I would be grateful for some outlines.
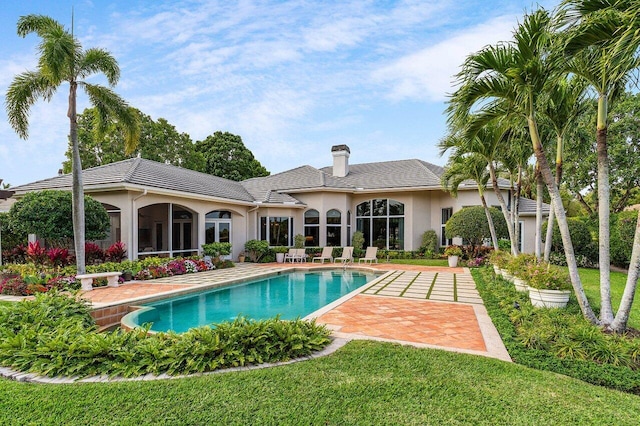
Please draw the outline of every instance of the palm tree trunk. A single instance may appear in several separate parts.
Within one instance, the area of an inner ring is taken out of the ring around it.
[[[563,156],[564,136],[558,134],[557,138],[556,161],[556,172],[555,176],[556,184],[559,188],[562,180],[563,166]],[[555,210],[551,205],[548,221],[545,244],[544,261],[549,262],[552,243],[553,227],[554,226]]]
[[[557,215],[560,232],[562,239],[570,277],[574,292],[584,317],[593,324],[600,324],[590,305],[583,288],[579,274],[567,221],[558,188],[553,177],[540,140],[535,118],[532,113],[528,118],[528,124],[533,146],[534,154],[539,165],[541,173],[551,197],[552,206],[555,210]]]
[[[521,237],[520,233],[519,220],[519,213],[520,197],[522,186],[522,166],[518,164],[518,176],[516,184],[516,188],[514,194],[512,206],[513,206],[513,216],[514,230],[515,240],[519,250]]]
[[[72,154],[73,158],[72,165],[72,205],[73,203],[72,215],[74,234],[74,245],[76,258],[77,274],[83,274],[86,272],[85,263],[85,249],[84,196],[82,176],[82,167],[79,152],[77,132],[77,113],[76,109],[77,89],[77,83],[73,80],[70,84],[69,103],[68,115],[70,122],[70,136],[72,147]]]
[[[601,301],[600,320],[606,327],[614,321],[611,302],[610,279],[610,215],[609,211],[610,205],[610,193],[608,159],[607,136],[607,95],[601,95],[598,100],[598,118],[596,138],[598,193],[599,237],[599,258],[600,280],[600,291]]]
[[[495,168],[492,162],[489,160],[489,170],[493,188],[498,200],[501,207],[502,212],[506,222],[509,235],[511,242],[511,251],[514,256],[518,256],[519,252],[515,238],[513,223],[510,216],[506,203],[498,185],[498,183]]]
[[[535,179],[536,181],[536,224],[535,247],[535,255],[538,260],[540,260],[542,256],[542,203],[543,199],[544,183],[541,176],[538,165],[536,165]]]
[[[490,211],[483,193],[479,190],[482,204],[483,208],[484,208],[488,223],[490,231],[493,246],[494,250],[498,250],[498,246],[497,237],[494,224],[492,218]]]
[[[615,318],[610,327],[614,332],[621,332],[626,329],[632,304],[634,300],[635,292],[640,271],[640,212],[639,212],[636,225],[632,253],[625,287],[618,311],[617,312]]]

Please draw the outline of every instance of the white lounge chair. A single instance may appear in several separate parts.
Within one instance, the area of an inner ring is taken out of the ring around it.
[[[312,259],[312,263],[316,262],[314,261],[316,260],[320,260],[323,264],[328,258],[329,262],[333,262],[332,251],[333,253],[333,247],[324,247],[320,256],[319,257],[315,257]]]
[[[334,263],[338,261],[339,261],[344,264],[347,263],[352,263],[353,261],[353,247],[344,247],[343,251],[341,255],[341,256],[334,258]]]
[[[296,259],[297,251],[297,249],[292,248],[291,247],[287,253],[285,253],[284,259],[285,263],[287,260],[293,263]]]
[[[297,260],[298,260],[301,262],[306,262],[307,257],[306,252],[307,251],[303,248],[299,249],[296,249],[296,255],[295,253],[296,259]]]
[[[378,248],[374,246],[371,247],[367,247],[366,251],[365,256],[359,259],[359,263],[363,262],[361,261],[372,263],[374,262],[378,264],[377,253]]]

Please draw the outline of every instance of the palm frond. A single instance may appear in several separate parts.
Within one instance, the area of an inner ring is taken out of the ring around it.
[[[115,86],[119,80],[120,74],[120,70],[116,60],[109,52],[103,49],[96,48],[87,49],[81,56],[77,65],[78,75],[78,79],[83,79],[95,73],[102,73],[105,75],[110,86]]]
[[[18,21],[17,26],[17,33],[21,38],[31,33],[36,33],[39,37],[44,38],[52,31],[64,31],[64,28],[56,21],[48,16],[35,14],[31,14],[29,15],[21,16]]]
[[[137,112],[127,104],[127,102],[114,92],[103,86],[90,84],[83,82],[80,84],[88,95],[91,103],[96,109],[96,131],[99,136],[103,136],[109,122],[112,121],[123,131],[125,138],[125,153],[129,154],[134,151],[138,144],[140,133],[140,129],[139,118]]]
[[[43,73],[27,71],[16,76],[10,85],[7,91],[5,104],[9,121],[11,126],[21,138],[28,139],[28,119],[31,107],[40,98],[49,101],[59,85],[53,84]]]

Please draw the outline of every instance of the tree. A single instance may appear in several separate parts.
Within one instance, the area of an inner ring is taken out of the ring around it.
[[[491,236],[488,222],[484,207],[480,206],[474,206],[470,207],[466,207],[453,214],[447,222],[445,226],[445,234],[447,238],[460,237],[474,247],[474,253],[477,253],[478,248],[483,245],[484,241]],[[492,207],[488,209],[490,213],[492,221],[495,226],[495,230],[497,238],[506,238],[508,234],[505,220],[501,213],[498,209]]]
[[[97,108],[86,108],[78,117],[78,136],[80,156],[84,168],[94,167],[139,156],[143,158],[198,171],[204,171],[204,159],[201,153],[197,152],[195,146],[188,134],[178,132],[173,125],[163,118],[154,121],[151,117],[135,109],[140,121],[140,136],[137,149],[129,153],[125,153],[125,134],[113,120],[110,121],[104,134],[100,135],[96,133],[97,113]],[[63,163],[63,172],[68,173],[71,169],[72,147],[70,146],[65,154],[68,160]]]
[[[70,125],[70,138],[72,149],[72,186],[74,243],[77,262],[77,272],[82,275],[85,271],[85,229],[84,192],[82,178],[82,168],[78,145],[77,112],[77,87],[83,88],[90,101],[98,110],[96,131],[100,134],[104,134],[110,117],[117,117],[116,121],[125,132],[125,150],[131,153],[137,144],[139,136],[139,125],[136,115],[126,102],[110,89],[100,85],[88,83],[85,79],[97,72],[103,73],[112,88],[119,81],[120,72],[117,62],[109,52],[98,48],[83,49],[78,40],[59,23],[51,18],[43,15],[27,15],[20,18],[17,25],[17,33],[21,38],[33,32],[42,39],[38,47],[39,55],[37,70],[27,71],[17,75],[9,86],[6,96],[6,108],[11,126],[21,138],[28,139],[28,117],[31,106],[40,98],[48,102],[63,83],[69,83],[68,109],[67,114]]]
[[[601,299],[600,322],[604,327],[619,331],[625,328],[638,276],[638,270],[630,272],[618,315],[614,318],[611,300],[610,275],[610,199],[609,160],[607,139],[609,102],[621,93],[629,81],[631,74],[636,71],[640,65],[637,55],[640,44],[640,24],[637,13],[640,8],[640,2],[636,0],[625,1],[595,0],[565,0],[564,5],[565,18],[563,23],[569,24],[569,31],[564,50],[569,71],[585,79],[596,92],[598,97],[598,107],[596,125],[596,151],[597,155],[599,240],[600,291]],[[636,235],[640,246],[640,219],[639,218]],[[638,258],[634,263],[640,267],[640,247],[638,247]],[[630,281],[635,275],[635,281]]]
[[[251,151],[245,147],[240,136],[234,135],[228,132],[216,131],[214,134],[209,136],[205,139],[196,143],[197,150],[204,156],[206,162],[205,169],[206,173],[236,181],[240,181],[255,177],[269,176],[269,172],[266,169],[259,161],[255,159]]]
[[[46,240],[62,244],[66,243],[74,237],[74,229],[70,220],[72,215],[72,192],[48,190],[38,192],[30,192],[13,204],[9,212],[10,227],[19,235],[35,234]],[[89,196],[84,196],[85,217],[86,221],[85,225],[86,237],[90,240],[97,240],[105,238],[110,225],[109,215],[101,203]]]
[[[450,156],[444,172],[441,178],[442,186],[456,198],[459,186],[466,180],[472,180],[476,183],[479,195],[486,217],[493,247],[498,251],[498,240],[492,216],[484,194],[486,190],[486,186],[489,179],[488,164],[485,158],[476,153],[463,154],[456,151]],[[453,143],[454,147],[457,144]]]
[[[551,16],[544,10],[540,9],[526,16],[514,33],[514,41],[487,47],[467,58],[458,77],[460,86],[452,96],[448,110],[450,124],[461,126],[473,136],[482,128],[493,121],[516,115],[526,119],[535,157],[550,195],[552,205],[555,210],[562,237],[572,285],[583,314],[591,323],[598,323],[598,319],[591,308],[580,279],[565,213],[563,209],[558,187],[555,182],[544,150],[538,127],[537,113],[540,102],[540,98],[557,79],[562,70],[558,67],[560,62],[554,59],[557,51],[551,31]],[[470,122],[463,119],[470,116],[470,111],[477,110]]]

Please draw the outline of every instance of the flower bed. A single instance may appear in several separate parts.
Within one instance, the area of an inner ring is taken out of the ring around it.
[[[80,283],[75,280],[76,273],[75,266],[55,267],[30,263],[28,264],[12,264],[4,265],[3,277],[0,281],[0,294],[24,296],[47,292],[54,288],[60,290],[76,290],[80,288]],[[221,261],[215,266],[211,260],[205,260],[199,257],[179,258],[163,258],[153,257],[135,261],[109,262],[87,266],[87,273],[122,271],[130,271],[136,280],[145,280],[205,271],[233,266],[233,262]],[[106,280],[95,279],[93,286],[106,286]]]

